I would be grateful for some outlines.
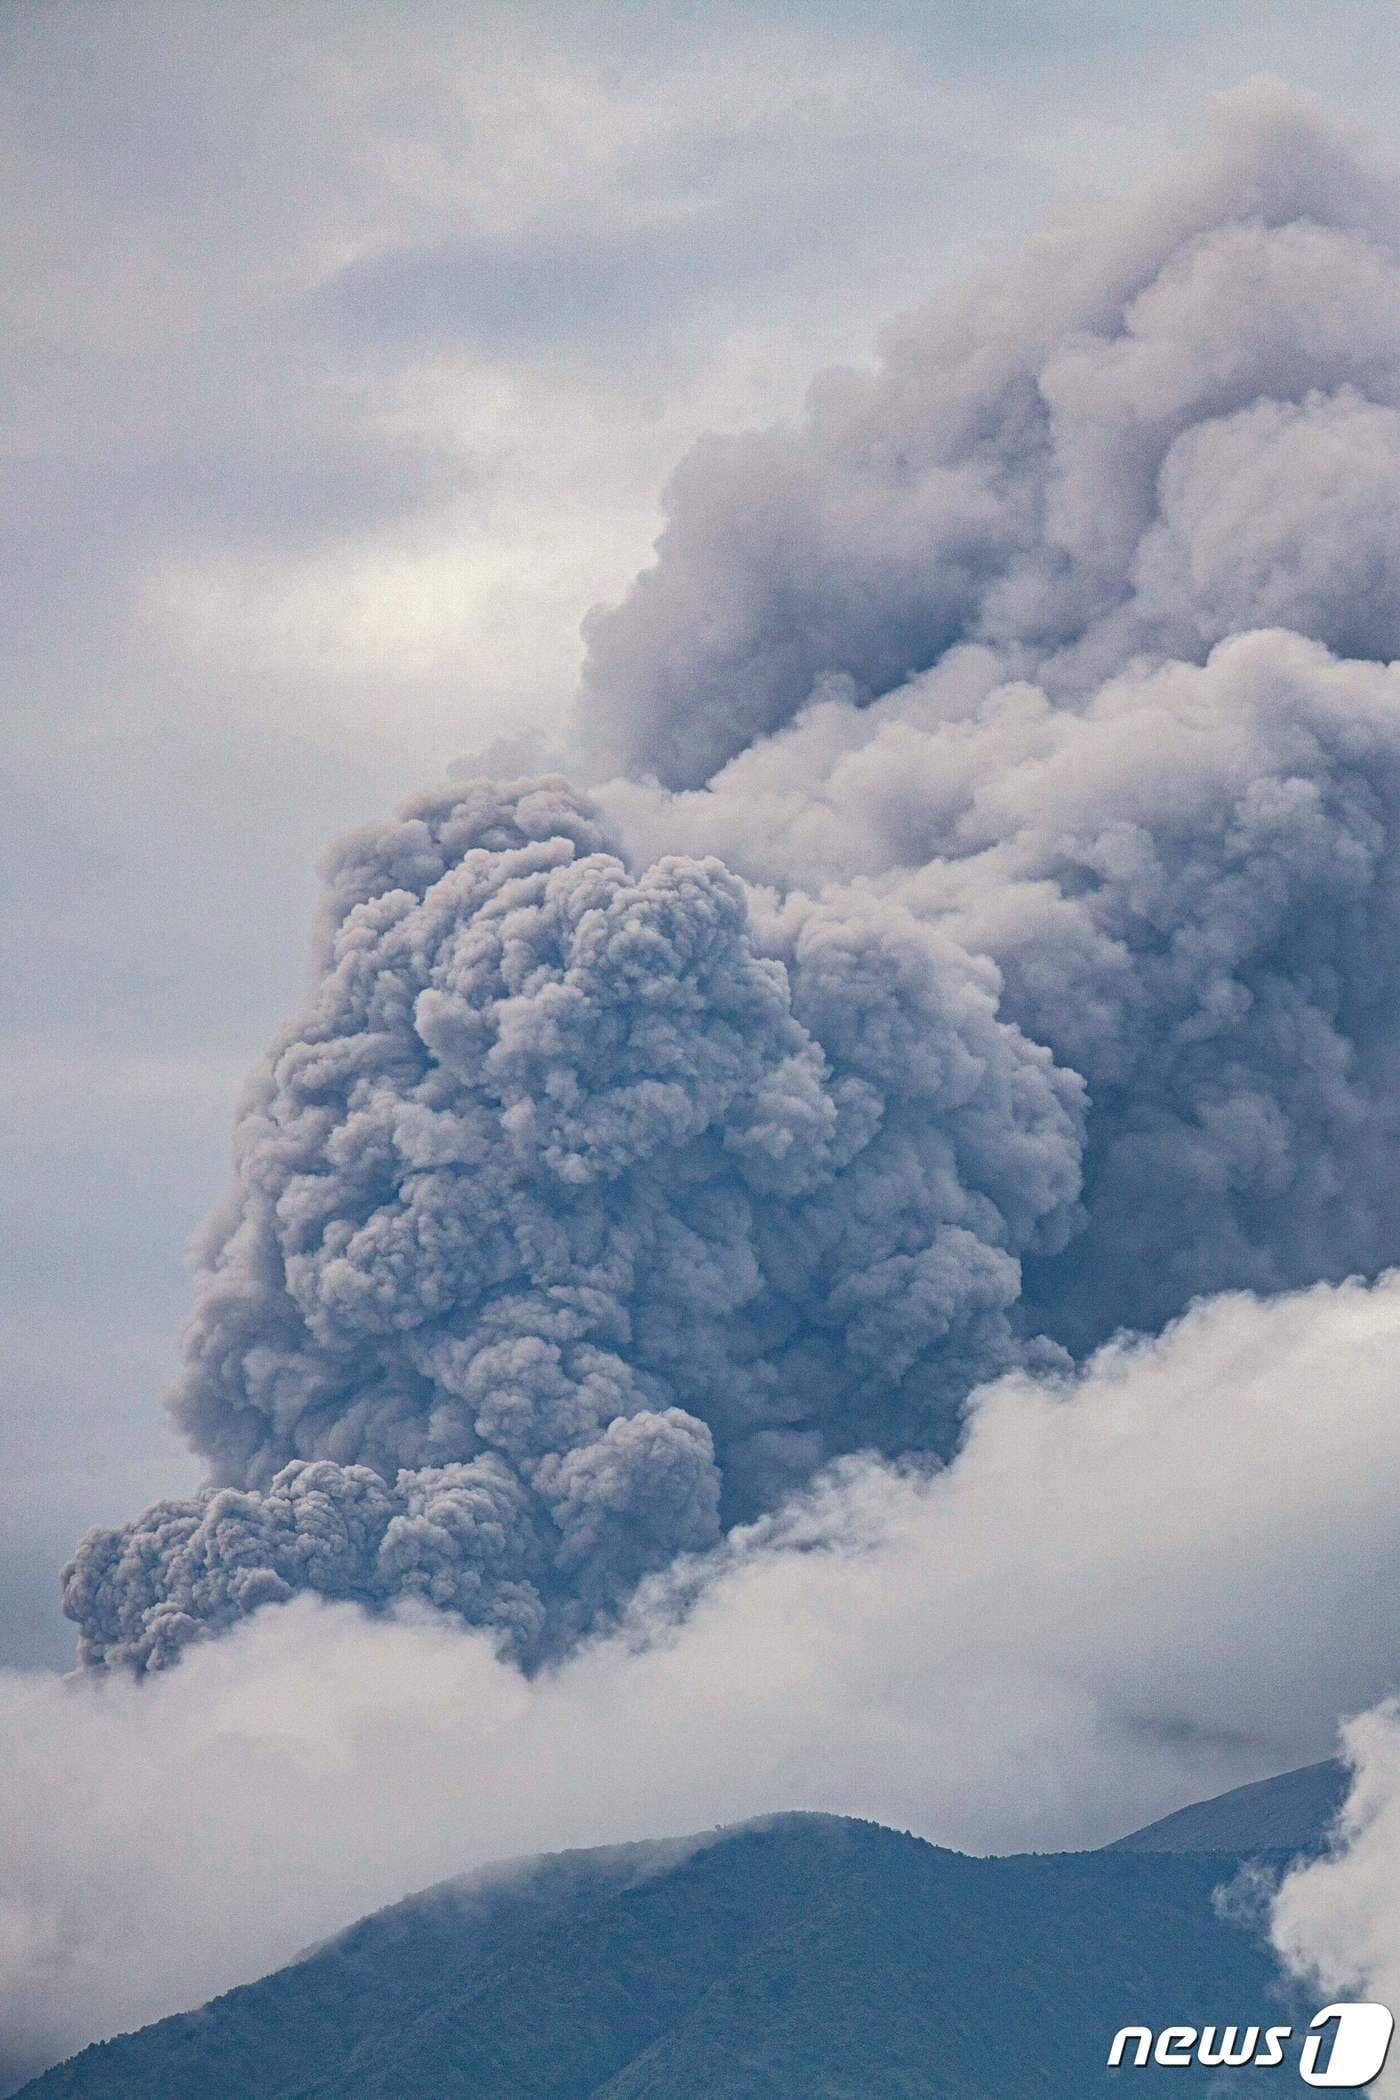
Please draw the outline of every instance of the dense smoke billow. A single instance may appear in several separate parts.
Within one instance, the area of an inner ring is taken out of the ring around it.
[[[237,1197],[207,1234],[176,1412],[226,1488],[193,1502],[160,1505],[127,1531],[90,1534],[66,1582],[90,1660],[169,1661],[193,1634],[304,1587],[374,1603],[418,1596],[501,1632],[518,1655],[533,1659],[615,1610],[643,1573],[716,1542],[722,1522],[760,1511],[830,1456],[866,1446],[944,1448],[970,1383],[1013,1358],[1019,1252],[1064,1242],[1078,1185],[1080,1083],[998,1016],[989,974],[909,915],[812,906],[792,919],[782,955],[760,952],[743,885],[717,862],[670,858],[631,874],[593,811],[561,781],[453,789],[343,846],[330,872],[324,970],[314,1002],[276,1045],[239,1118]]]
[[[301,1589],[377,1604],[422,1597],[491,1630],[529,1664],[614,1617],[644,1575],[707,1548],[848,1452],[949,1457],[969,1392],[1015,1365],[1055,1370],[1121,1326],[1155,1330],[1203,1291],[1271,1292],[1400,1260],[1396,939],[1400,924],[1400,281],[1400,191],[1365,166],[1330,116],[1265,82],[1227,100],[1209,150],[1139,201],[1044,238],[991,283],[891,330],[879,371],[820,380],[801,429],[705,442],[677,473],[658,560],[622,606],[592,619],[584,723],[597,783],[587,796],[558,779],[455,785],[344,845],[330,866],[318,988],[256,1076],[239,1122],[236,1194],[206,1235],[176,1415],[211,1467],[211,1492],[83,1540],[65,1586],[89,1662],[167,1663],[200,1634]]]

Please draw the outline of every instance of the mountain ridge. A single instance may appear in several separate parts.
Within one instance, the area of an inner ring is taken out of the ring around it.
[[[1290,1995],[1257,1928],[1218,1909],[1214,1892],[1233,1878],[1244,1851],[1153,1850],[1130,1839],[1096,1852],[976,1859],[859,1819],[788,1814],[685,1838],[562,1854],[444,1883],[362,1920],[284,1968],[187,2012],[83,2051],[24,2085],[19,2100],[506,2100],[808,2100],[1081,2100],[1110,2086],[1106,2045],[1121,2024],[1276,2019]]]

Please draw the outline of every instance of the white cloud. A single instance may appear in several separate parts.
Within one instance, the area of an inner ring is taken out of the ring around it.
[[[1328,1855],[1294,1871],[1282,1884],[1272,1908],[1273,1941],[1288,1964],[1333,1998],[1371,1998],[1400,2011],[1400,1699],[1392,1697],[1352,1719],[1343,1730],[1343,1751],[1353,1770],[1353,1783]],[[1371,2091],[1378,2100],[1392,2100],[1400,2090],[1400,2058],[1393,2058]]]
[[[484,1641],[440,1622],[388,1624],[303,1600],[267,1612],[143,1686],[10,1675],[0,1696],[6,1786],[0,1858],[0,2026],[37,2057],[184,2005],[264,1969],[368,1907],[492,1856],[696,1828],[786,1806],[864,1813],[971,1850],[1094,1844],[1188,1799],[1325,1753],[1339,1712],[1370,1704],[1392,1681],[1394,1588],[1400,1573],[1400,1410],[1395,1404],[1400,1276],[1264,1302],[1236,1296],[1203,1304],[1158,1342],[1109,1348],[1074,1389],[1010,1380],[982,1396],[964,1454],[932,1482],[856,1467],[816,1508],[748,1541],[678,1627],[652,1598],[644,1641],[609,1640],[530,1683],[494,1659]]]

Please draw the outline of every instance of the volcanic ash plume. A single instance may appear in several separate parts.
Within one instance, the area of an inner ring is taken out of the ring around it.
[[[616,1607],[643,1573],[717,1540],[722,1522],[760,1510],[832,1455],[862,1447],[944,1449],[968,1385],[1013,1358],[1019,1252],[1062,1244],[1075,1214],[1081,1130],[1079,1082],[997,1015],[994,976],[906,913],[810,905],[761,953],[743,885],[717,862],[669,858],[631,874],[590,806],[560,780],[454,789],[343,846],[330,873],[324,969],[315,1001],[275,1046],[239,1118],[237,1196],[207,1233],[176,1414],[225,1487],[84,1540],[66,1583],[89,1661],[168,1662],[193,1635],[303,1587],[377,1603],[417,1596],[502,1632],[522,1657],[543,1654]]]
[[[1223,104],[1209,151],[1132,206],[1045,239],[994,282],[891,331],[877,373],[823,378],[801,429],[705,442],[678,473],[656,567],[591,628],[585,724],[606,779],[586,798],[558,779],[452,787],[343,846],[330,869],[320,986],[255,1080],[239,1124],[236,1195],[206,1236],[176,1416],[211,1464],[212,1491],[83,1540],[65,1589],[89,1662],[167,1663],[193,1638],[303,1587],[381,1605],[416,1596],[490,1628],[529,1663],[615,1616],[641,1578],[763,1512],[841,1453],[949,1455],[970,1389],[1015,1364],[1061,1365],[1121,1326],[1156,1329],[1202,1291],[1287,1288],[1400,1260],[1396,1030],[1400,907],[1400,306],[1400,194],[1361,162],[1329,116],[1265,83]]]

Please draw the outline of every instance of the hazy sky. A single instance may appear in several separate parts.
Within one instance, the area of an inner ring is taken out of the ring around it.
[[[788,415],[820,365],[866,357],[881,319],[992,259],[1052,209],[1118,186],[1194,135],[1208,94],[1264,67],[1346,102],[1400,152],[1393,93],[1400,21],[1388,0],[958,5],[631,6],[89,6],[14,0],[0,14],[4,425],[10,539],[0,573],[7,782],[5,1402],[0,1419],[0,1661],[65,1658],[55,1576],[76,1532],[196,1479],[158,1407],[187,1303],[184,1242],[222,1187],[238,1080],[302,985],[315,862],[330,839],[499,736],[562,724],[573,696],[581,613],[618,593],[647,557],[665,474],[698,432]]]

